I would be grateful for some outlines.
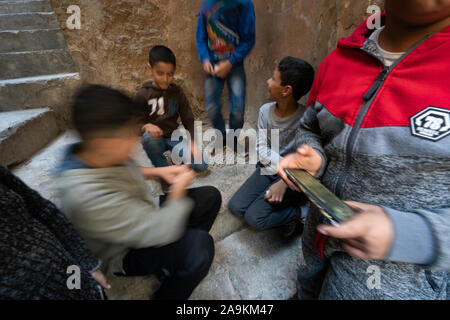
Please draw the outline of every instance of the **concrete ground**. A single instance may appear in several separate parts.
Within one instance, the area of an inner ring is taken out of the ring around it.
[[[209,175],[195,180],[192,186],[214,185],[222,192],[223,203],[219,214],[211,232],[215,240],[216,252],[213,264],[208,275],[196,289],[190,299],[289,299],[295,296],[296,286],[297,267],[302,258],[301,247],[301,239],[298,237],[288,242],[280,236],[278,230],[272,230],[260,232],[248,228],[243,220],[235,217],[227,210],[226,205],[233,194],[254,170],[254,165],[228,165],[210,166],[211,170]],[[14,169],[14,173],[24,180],[27,184],[58,205],[58,199],[51,187],[51,171],[58,163],[65,148],[78,139],[72,132],[67,131],[29,161]],[[108,294],[110,299],[148,299],[151,293],[159,284],[153,276],[147,277],[109,278],[112,288]],[[144,152],[140,150],[135,157],[137,162],[142,165],[151,165]],[[155,195],[159,193],[160,189],[158,184],[150,181],[151,190]]]

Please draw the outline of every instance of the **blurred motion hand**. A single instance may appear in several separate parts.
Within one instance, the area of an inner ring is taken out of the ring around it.
[[[215,66],[214,71],[215,75],[219,78],[224,79],[227,77],[232,68],[232,65],[229,60],[225,60],[220,62]]]
[[[345,201],[351,208],[359,213],[347,221],[342,223],[338,226],[330,226],[322,225],[318,226],[318,231],[331,237],[342,239],[342,243],[343,247],[347,252],[351,256],[362,259],[367,259],[382,260],[386,258],[392,245],[394,234],[393,224],[388,216],[381,207],[350,201]]]
[[[163,167],[159,168],[159,174],[160,178],[164,179],[168,184],[174,184],[176,177],[181,174],[189,171],[190,170],[188,165],[172,165],[174,166]]]
[[[214,75],[214,69],[210,61],[208,60],[206,60],[203,64],[203,69],[206,74],[210,75]]]
[[[304,145],[298,149],[297,149],[296,153],[293,153],[286,156],[278,162],[278,174],[288,185],[290,187],[295,190],[300,191],[289,179],[284,171],[285,168],[294,169],[301,169],[305,170],[313,176],[315,176],[319,170],[322,164],[322,158],[318,152],[308,145]]]
[[[174,178],[172,186],[172,190],[169,195],[167,199],[170,200],[180,198],[186,196],[187,192],[186,189],[190,184],[196,176],[193,170],[189,170],[187,171],[179,174]]]
[[[151,124],[147,124],[142,127],[142,131],[147,135],[150,134],[153,139],[158,139],[162,137],[163,133],[163,132],[158,126]]]
[[[109,290],[111,287],[103,273],[99,270],[96,270],[93,274],[92,272],[92,276],[105,290]]]

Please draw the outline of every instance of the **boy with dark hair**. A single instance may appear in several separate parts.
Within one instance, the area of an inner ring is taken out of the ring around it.
[[[362,23],[350,37],[339,40],[337,48],[321,64],[299,129],[297,153],[286,156],[279,164],[279,173],[287,183],[293,186],[284,173],[283,168],[301,168],[322,179],[323,184],[348,203],[357,213],[354,217],[338,226],[331,226],[313,205],[308,213],[302,244],[304,262],[299,273],[300,298],[347,299],[449,299],[450,241],[450,194],[449,189],[450,167],[450,61],[447,56],[450,49],[450,1],[418,0],[386,0],[381,30],[372,28],[374,17]]]
[[[203,171],[207,169],[207,165],[203,158],[200,149],[194,144],[194,117],[189,102],[182,89],[174,83],[174,75],[176,68],[176,59],[174,53],[168,48],[164,46],[154,46],[149,53],[149,60],[147,67],[150,73],[153,77],[153,80],[146,82],[138,92],[136,96],[136,103],[145,107],[146,123],[142,128],[143,132],[142,141],[143,148],[155,167],[164,167],[169,165],[166,158],[163,153],[168,150],[174,150],[172,149],[183,141],[177,140],[172,140],[172,133],[179,127],[178,118],[180,118],[183,125],[190,135],[190,146],[180,145],[179,151],[179,155],[186,163],[191,162],[191,168],[198,172]],[[187,155],[182,154],[184,149],[189,149],[192,156],[191,160]]]
[[[310,64],[303,60],[291,57],[284,57],[275,70],[272,77],[267,81],[268,87],[268,99],[273,101],[262,106],[259,113],[257,150],[260,161],[256,170],[233,196],[228,205],[231,212],[238,216],[242,217],[253,227],[261,230],[284,225],[286,226],[283,233],[288,237],[295,229],[295,222],[306,216],[306,199],[303,194],[289,189],[286,183],[276,175],[277,164],[282,157],[294,151],[296,147],[295,135],[305,108],[297,101],[309,92],[314,78],[314,70]],[[271,133],[275,130],[279,131],[279,141],[271,141]],[[274,148],[276,142],[279,147],[279,152]]]
[[[159,168],[138,168],[130,158],[139,142],[141,122],[138,116],[142,111],[130,98],[118,91],[100,86],[91,86],[79,91],[72,107],[74,125],[82,139],[81,143],[71,146],[59,168],[55,183],[61,197],[63,210],[85,240],[89,248],[102,262],[102,270],[108,273],[130,276],[152,274],[165,275],[161,286],[155,295],[155,299],[187,299],[196,286],[207,274],[214,255],[214,243],[208,232],[213,224],[221,204],[220,192],[211,186],[185,190],[195,176],[185,165]],[[145,179],[151,179],[157,177],[161,178],[173,185],[170,194],[161,196],[159,209],[150,195]]]
[[[244,122],[246,91],[246,77],[244,67],[244,60],[252,49],[255,43],[255,19],[254,6],[252,0],[204,0],[201,8],[196,33],[198,54],[206,74],[205,85],[205,108],[212,122],[213,127],[221,132],[224,146],[226,142],[226,133],[224,120],[221,111],[221,98],[223,89],[226,81],[229,92],[229,109],[230,113],[229,126],[231,130],[242,129]],[[234,137],[234,151],[237,151],[237,137]]]

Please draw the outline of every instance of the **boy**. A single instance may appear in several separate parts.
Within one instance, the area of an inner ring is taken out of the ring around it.
[[[191,143],[189,150],[191,150],[192,157],[190,166],[198,173],[207,169],[207,165],[203,159],[200,151],[194,143],[194,117],[189,102],[181,88],[173,83],[176,66],[176,58],[173,52],[168,48],[164,46],[155,46],[150,51],[147,67],[150,73],[153,77],[153,80],[145,83],[136,95],[136,102],[146,108],[147,124],[143,126],[142,144],[145,151],[155,167],[165,167],[169,165],[166,158],[163,153],[168,150],[171,150],[181,142],[171,140],[172,133],[179,127],[178,118],[180,118],[183,125],[190,135]],[[184,157],[182,148],[179,153],[180,157]]]
[[[89,248],[102,262],[102,270],[109,274],[116,274],[130,276],[156,274],[163,277],[162,285],[155,295],[155,299],[187,299],[196,286],[207,274],[214,255],[214,246],[212,238],[208,233],[220,208],[221,198],[219,191],[212,187],[205,187],[185,190],[195,175],[185,166],[177,166],[158,168],[139,168],[129,159],[139,142],[141,124],[136,116],[138,107],[130,98],[118,91],[100,86],[91,86],[82,90],[76,97],[72,107],[74,125],[81,138],[81,143],[70,147],[58,171],[56,185],[62,199],[63,210],[85,240]],[[149,192],[144,178],[149,179],[159,177],[172,184],[171,194],[161,198],[160,209],[156,206]]]
[[[260,161],[255,172],[247,180],[230,200],[228,207],[235,215],[242,217],[253,227],[262,230],[283,225],[287,225],[284,231],[286,236],[291,235],[295,229],[295,222],[306,216],[306,200],[303,194],[289,189],[286,183],[276,175],[277,165],[281,157],[295,151],[296,146],[295,139],[296,131],[305,108],[297,102],[301,97],[308,93],[311,88],[314,77],[314,70],[311,65],[300,59],[289,57],[284,57],[275,70],[272,77],[267,81],[268,89],[268,99],[273,102],[265,104],[260,108],[258,123],[258,135],[257,150]],[[279,130],[279,154],[271,148],[273,144],[270,140],[272,130]],[[268,134],[262,134],[261,130],[265,130]],[[265,169],[262,163],[266,164]]]
[[[359,202],[348,202],[358,213],[355,217],[337,227],[329,226],[314,206],[308,213],[302,245],[305,263],[299,274],[301,298],[345,299],[449,299],[448,272],[450,268],[450,198],[449,187],[450,167],[449,154],[450,114],[450,61],[447,57],[450,47],[450,1],[416,0],[401,1],[385,0],[384,29],[370,30],[366,22],[362,23],[350,37],[339,40],[337,48],[322,62],[312,89],[300,130],[298,151],[279,162],[279,173],[288,184],[283,168],[302,168],[322,179],[323,183],[345,201],[349,199]],[[322,248],[320,257],[314,248],[318,242]]]
[[[254,6],[251,0],[205,0],[202,4],[196,31],[198,55],[203,65],[203,69],[206,74],[205,85],[205,107],[214,128],[222,134],[224,147],[226,143],[226,133],[224,120],[221,111],[221,96],[226,81],[229,91],[229,108],[230,112],[229,127],[232,130],[242,129],[244,122],[246,91],[246,77],[243,63],[255,44],[255,19]],[[237,137],[234,135],[234,151],[237,152]]]

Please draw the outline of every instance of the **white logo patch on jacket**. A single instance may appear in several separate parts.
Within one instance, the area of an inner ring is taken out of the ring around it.
[[[433,141],[437,141],[441,139],[450,134],[450,110],[431,106],[428,107],[412,117],[410,120],[412,135]]]

